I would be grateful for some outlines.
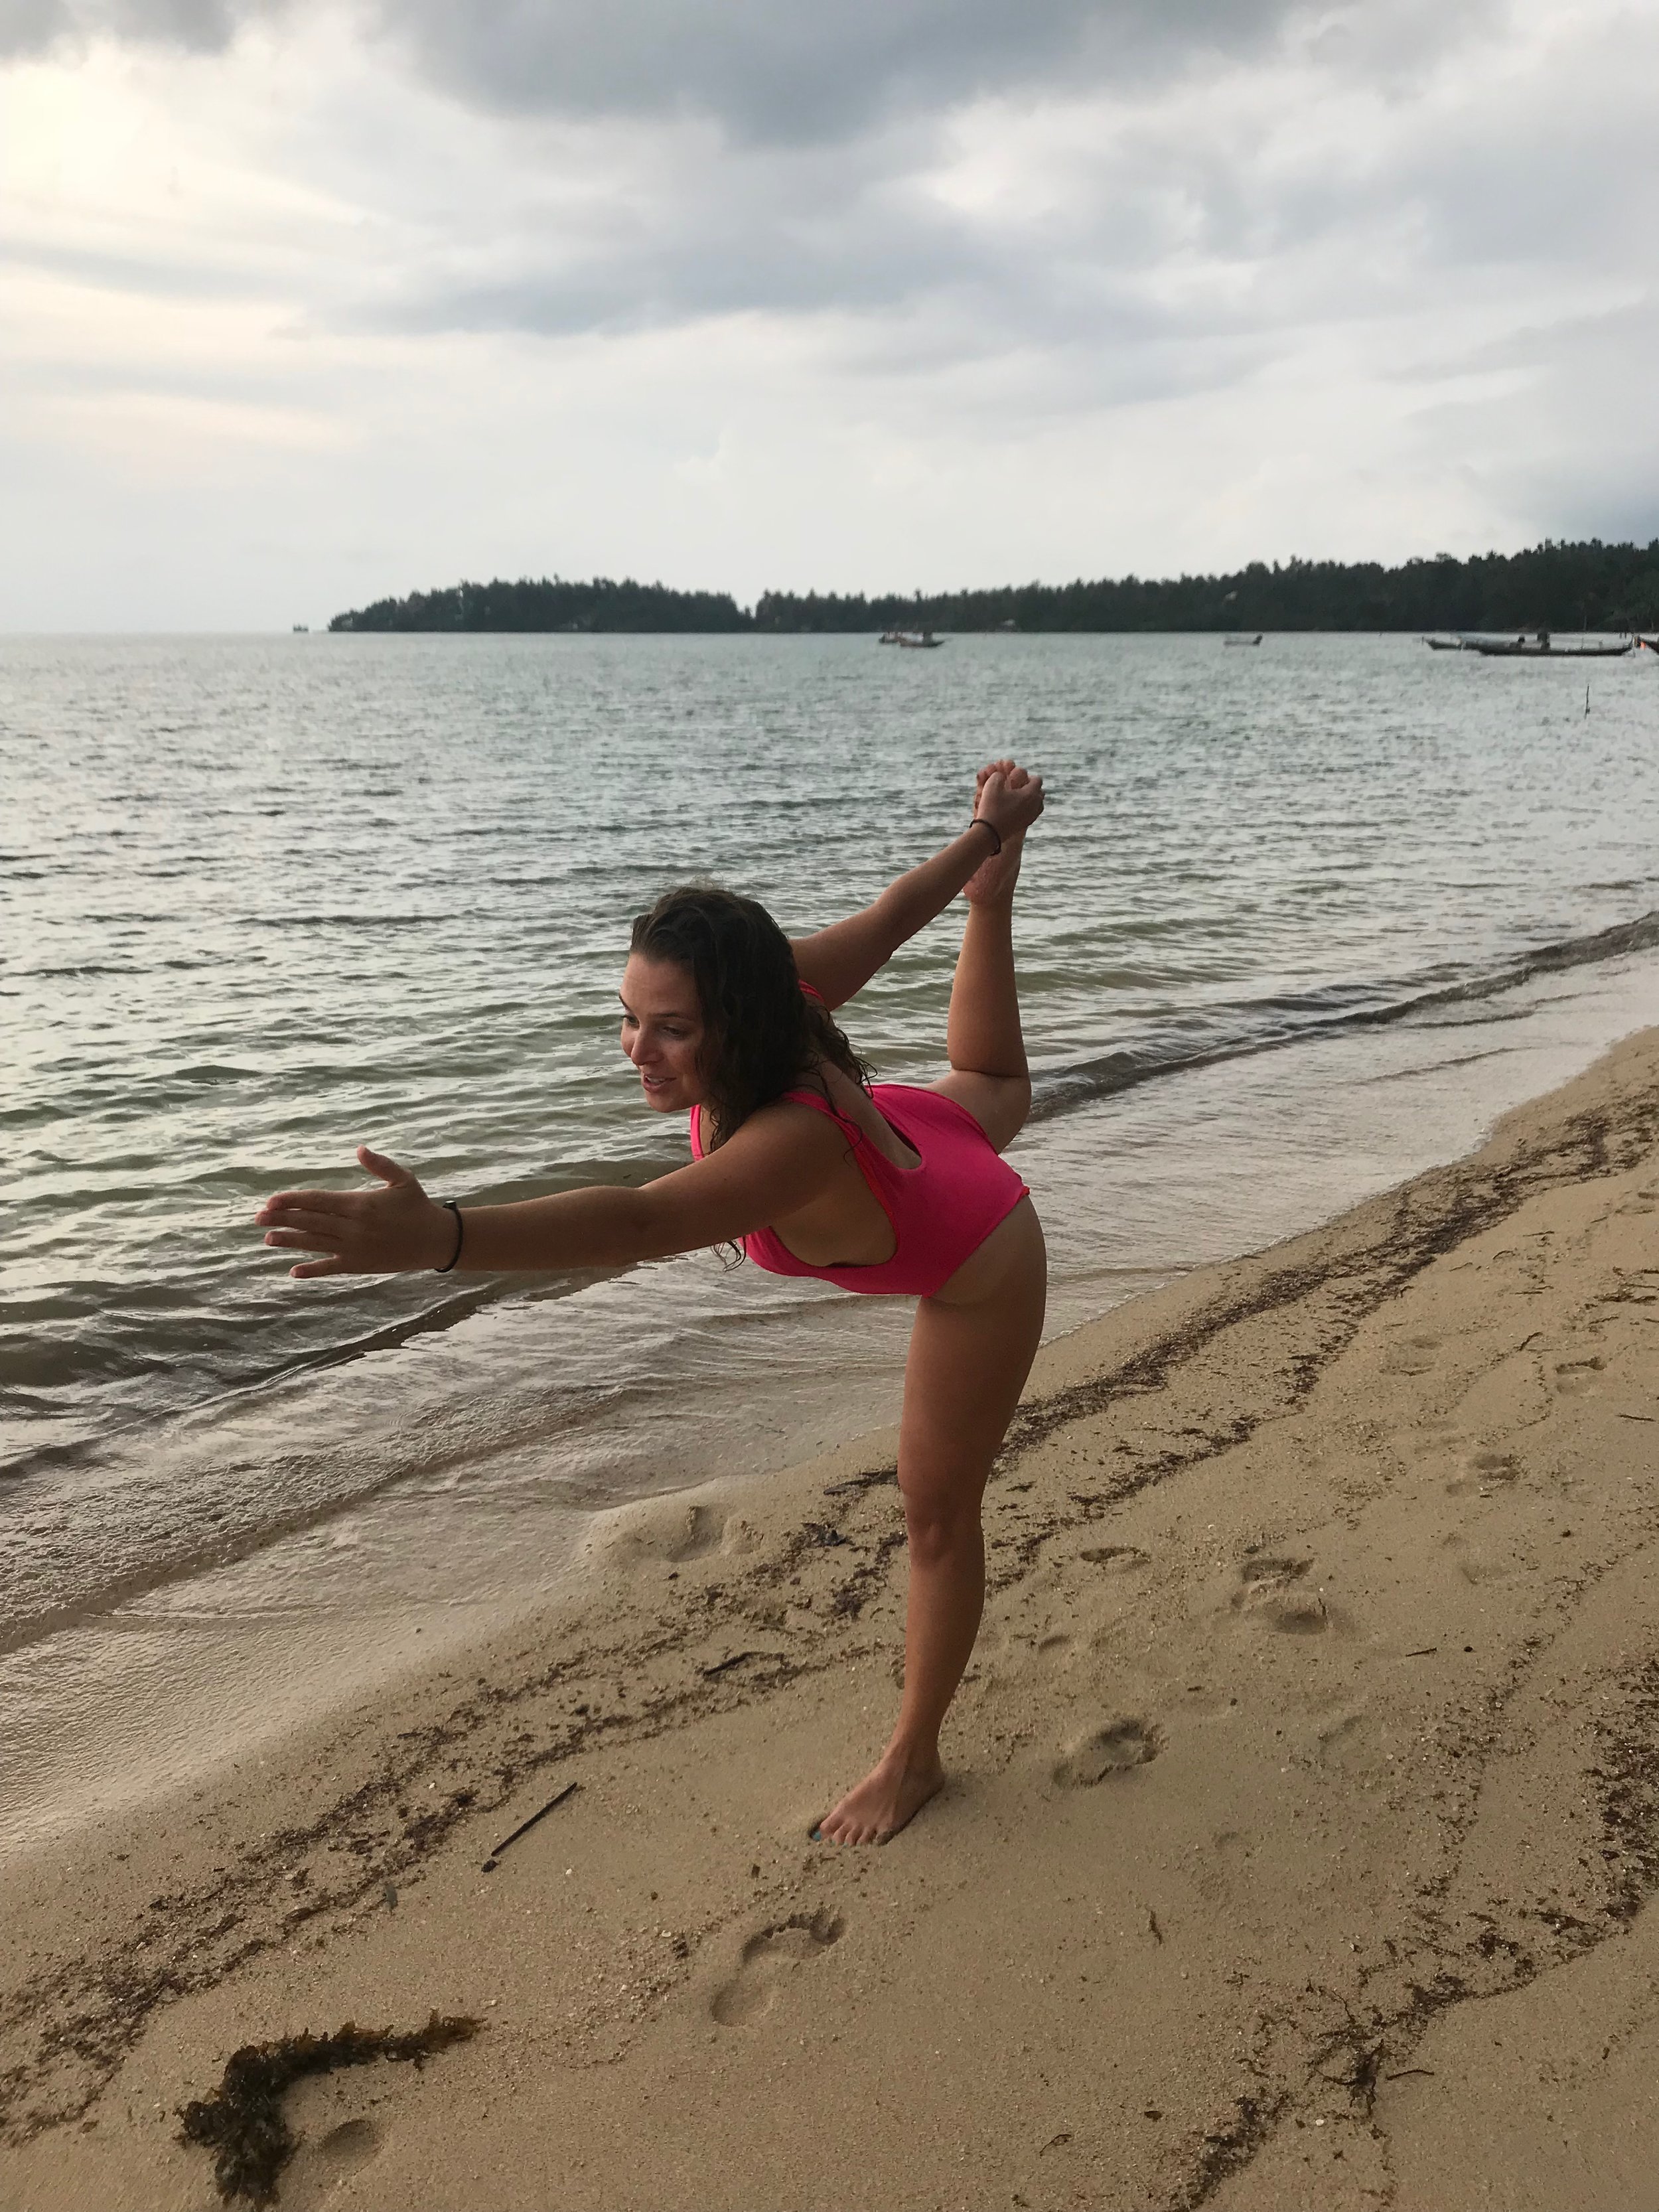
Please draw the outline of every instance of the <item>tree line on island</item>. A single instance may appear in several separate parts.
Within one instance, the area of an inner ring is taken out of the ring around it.
[[[471,582],[374,603],[334,617],[330,630],[368,632],[852,633],[894,629],[1126,632],[1268,630],[1626,631],[1659,628],[1659,538],[1648,544],[1548,542],[1517,554],[1410,559],[1400,566],[1324,562],[1253,562],[1234,574],[1152,580],[1138,577],[906,596],[767,592],[747,611],[729,594],[606,579]]]

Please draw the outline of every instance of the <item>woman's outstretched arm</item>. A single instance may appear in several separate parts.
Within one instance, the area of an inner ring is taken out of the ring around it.
[[[276,1194],[255,1214],[267,1245],[311,1256],[289,1270],[295,1277],[447,1269],[452,1260],[460,1273],[618,1267],[733,1241],[810,1202],[836,1172],[847,1142],[833,1121],[805,1107],[781,1101],[752,1115],[731,1139],[706,1158],[638,1188],[597,1186],[504,1205],[465,1206],[459,1221],[447,1206],[431,1200],[410,1170],[362,1146],[357,1158],[380,1186],[357,1191],[297,1190]]]
[[[896,879],[867,908],[792,945],[800,977],[834,1009],[852,998],[905,942],[944,911],[984,863],[992,842],[982,830],[969,828],[930,859]],[[989,823],[1005,842],[1017,836],[1034,822],[1043,806],[1042,780],[1004,759],[981,771],[975,813]]]

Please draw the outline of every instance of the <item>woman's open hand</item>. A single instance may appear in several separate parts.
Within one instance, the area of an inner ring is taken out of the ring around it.
[[[444,1267],[455,1251],[458,1224],[453,1212],[428,1197],[416,1178],[408,1170],[362,1146],[356,1156],[365,1170],[380,1178],[380,1187],[354,1192],[307,1190],[278,1192],[265,1201],[256,1215],[256,1224],[265,1229],[264,1244],[326,1255],[290,1268],[290,1276],[300,1279],[341,1273],[385,1273]]]
[[[1001,848],[986,860],[963,889],[969,904],[990,904],[1012,897],[1025,831],[1042,812],[1043,805],[1042,781],[1008,758],[989,763],[976,773],[975,817],[988,821],[1001,839]]]

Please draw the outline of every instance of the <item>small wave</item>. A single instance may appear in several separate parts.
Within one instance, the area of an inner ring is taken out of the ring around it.
[[[1040,1119],[1111,1096],[1152,1079],[1352,1030],[1422,1018],[1441,1010],[1476,1005],[1520,988],[1537,977],[1659,948],[1659,909],[1583,936],[1549,942],[1487,971],[1424,987],[1407,981],[1338,985],[1250,1002],[1203,1018],[1196,1034],[1173,1044],[1165,1036],[1130,1043],[1102,1055],[1035,1072],[1032,1119]]]
[[[328,928],[386,930],[430,927],[440,923],[469,923],[471,915],[436,910],[408,915],[337,913],[306,915],[270,915],[248,917],[252,928],[289,931]]]
[[[226,1063],[203,1062],[169,1069],[164,1077],[155,1079],[160,1087],[166,1090],[174,1085],[208,1085],[259,1079],[267,1071],[256,1066],[244,1066]]]
[[[1659,946],[1659,909],[1626,923],[1614,925],[1599,932],[1537,948],[1522,965],[1526,973],[1547,972]]]
[[[13,974],[36,981],[97,975],[146,975],[166,971],[196,970],[217,968],[221,963],[216,958],[190,958],[179,957],[162,958],[147,962],[73,963],[14,969]]]
[[[15,975],[35,980],[59,980],[74,977],[104,975],[132,975],[148,971],[138,963],[87,963],[47,966],[12,970]]]

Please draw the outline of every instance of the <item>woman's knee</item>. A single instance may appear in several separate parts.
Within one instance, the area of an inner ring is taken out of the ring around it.
[[[1012,1108],[1016,1117],[1013,1130],[1008,1141],[1012,1141],[1012,1135],[1017,1135],[1029,1117],[1033,1097],[1032,1083],[1028,1073],[1012,1079],[1009,1095]]]
[[[977,1122],[994,1150],[1000,1153],[1018,1133],[1030,1112],[1032,1090],[1029,1074],[1006,1074],[956,1068],[933,1087],[967,1110]]]
[[[970,1493],[928,1492],[921,1496],[906,1496],[904,1504],[907,1540],[913,1561],[924,1565],[941,1564],[951,1558],[976,1548],[982,1541],[981,1518],[981,1490],[976,1486]]]
[[[997,1153],[1004,1152],[1023,1128],[1030,1113],[1032,1099],[1032,1086],[1029,1074],[996,1078],[997,1090],[994,1101],[988,1102],[986,1126],[988,1136]]]

